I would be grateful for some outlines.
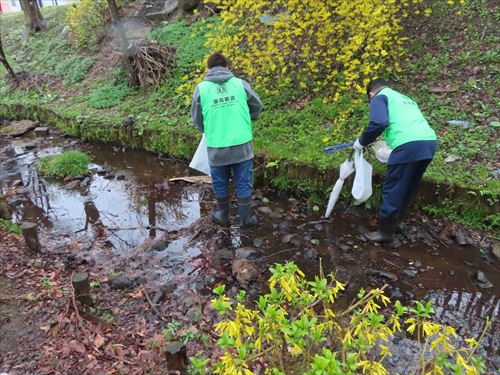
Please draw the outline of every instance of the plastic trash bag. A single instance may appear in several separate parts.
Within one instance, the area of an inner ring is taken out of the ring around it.
[[[335,184],[331,193],[326,210],[325,217],[329,217],[340,195],[344,182],[354,171],[354,161],[349,159],[348,159],[342,163],[340,167],[340,174],[339,178]]]
[[[210,168],[208,158],[208,154],[206,142],[205,135],[203,134],[202,138],[189,166],[191,168],[201,172],[209,176],[211,176],[210,172]]]
[[[372,147],[376,157],[380,162],[386,164],[388,161],[391,154],[392,150],[389,146],[386,141],[378,141],[374,143],[373,143]]]
[[[372,166],[364,159],[363,155],[363,151],[356,151],[354,157],[354,165],[356,172],[353,184],[352,191],[352,196],[356,199],[358,203],[362,203],[366,201],[372,194]]]

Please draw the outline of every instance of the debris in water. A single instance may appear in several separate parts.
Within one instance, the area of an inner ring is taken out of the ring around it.
[[[461,126],[465,128],[469,127],[470,126],[470,122],[466,120],[449,120],[446,122],[450,125],[456,125]]]
[[[189,176],[173,178],[168,181],[173,182],[181,181],[189,183],[196,183],[200,182],[202,183],[211,184],[212,182],[211,177],[209,176],[203,175],[205,176]]]
[[[250,282],[256,279],[257,274],[257,270],[251,262],[243,258],[233,260],[232,265],[232,272],[241,286],[246,287],[248,286]]]

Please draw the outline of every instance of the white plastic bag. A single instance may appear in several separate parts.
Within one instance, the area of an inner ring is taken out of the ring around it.
[[[358,203],[362,203],[366,201],[372,194],[372,166],[364,159],[363,155],[363,151],[356,151],[354,157],[354,165],[356,172],[353,184],[352,191],[352,196],[356,199]]]
[[[354,161],[349,159],[348,159],[342,163],[340,167],[340,174],[339,178],[335,184],[331,193],[326,210],[325,217],[329,217],[340,195],[344,182],[354,171]]]
[[[381,140],[383,141],[378,141],[374,143],[373,143],[372,147],[376,157],[380,162],[386,164],[388,161],[391,154],[392,150],[387,143],[388,142]]]
[[[211,176],[210,172],[210,168],[208,158],[208,154],[206,142],[205,135],[203,134],[202,138],[189,166],[191,168],[199,171],[209,176]]]

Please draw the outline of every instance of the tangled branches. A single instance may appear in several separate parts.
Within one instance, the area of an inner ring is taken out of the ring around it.
[[[129,81],[132,86],[137,86],[156,85],[160,84],[168,71],[174,66],[176,49],[172,46],[152,44],[143,41],[139,45],[129,48],[129,53],[126,57],[129,68]]]
[[[25,71],[17,73],[14,77],[10,76],[7,79],[7,83],[10,89],[15,90],[19,90],[27,92],[33,89],[42,94],[42,86],[50,83],[50,80],[48,76],[42,74],[38,74]]]

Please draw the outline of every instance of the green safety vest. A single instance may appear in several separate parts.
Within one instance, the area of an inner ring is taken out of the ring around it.
[[[203,81],[199,84],[200,100],[204,122],[204,128],[207,146],[215,148],[229,147],[246,143],[252,140],[252,130],[250,113],[247,101],[247,95],[242,80],[235,77],[233,77],[224,82],[218,83],[207,81]]]
[[[388,99],[388,110],[389,124],[384,133],[385,140],[392,149],[409,142],[421,140],[436,140],[437,138],[433,129],[431,128],[421,112],[417,104],[410,98],[390,88],[384,88],[377,93],[377,95],[385,95]]]

